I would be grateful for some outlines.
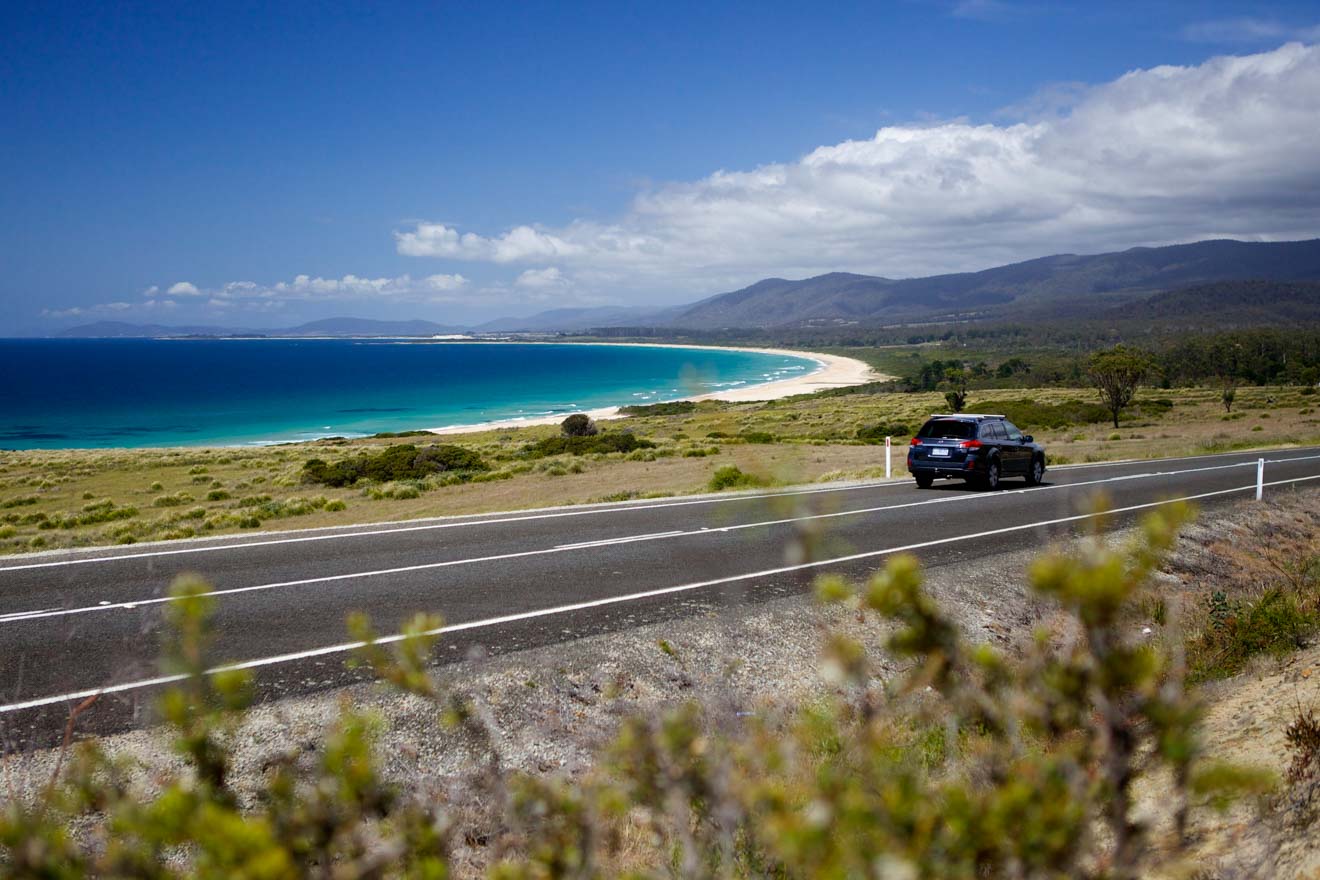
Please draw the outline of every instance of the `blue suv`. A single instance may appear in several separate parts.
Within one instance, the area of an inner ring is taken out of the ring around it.
[[[1004,476],[1023,476],[1029,486],[1042,482],[1046,466],[1045,450],[1029,435],[1025,435],[1002,415],[970,414],[933,415],[910,442],[906,466],[920,489],[929,488],[936,477],[954,477],[963,479],[981,489],[996,489]]]

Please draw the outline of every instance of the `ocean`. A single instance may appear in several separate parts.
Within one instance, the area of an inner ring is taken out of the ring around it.
[[[804,375],[817,367],[807,358],[728,350],[577,344],[466,343],[371,339],[112,340],[4,339],[0,341],[0,449],[100,448],[261,444],[547,416],[609,406],[657,402]]]

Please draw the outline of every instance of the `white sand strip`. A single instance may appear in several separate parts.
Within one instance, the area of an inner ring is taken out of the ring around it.
[[[815,392],[831,388],[846,387],[892,378],[878,373],[862,361],[837,355],[781,349],[634,343],[589,343],[605,345],[642,345],[652,347],[736,350],[801,358],[815,361],[820,366],[806,374],[776,381],[679,398],[685,400],[720,400],[734,402],[762,401]],[[436,434],[456,434],[534,426],[560,424],[567,414],[518,418],[426,429]],[[585,411],[596,421],[627,417],[620,414],[616,406]]]

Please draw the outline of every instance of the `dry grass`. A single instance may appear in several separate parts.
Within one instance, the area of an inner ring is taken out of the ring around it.
[[[0,553],[168,539],[266,529],[306,528],[701,492],[717,468],[728,464],[776,484],[883,477],[883,448],[855,440],[858,430],[877,424],[917,426],[932,412],[945,409],[941,394],[814,396],[759,403],[703,403],[690,415],[636,417],[613,424],[657,441],[655,452],[525,460],[517,453],[528,443],[557,432],[553,426],[495,431],[442,438],[479,450],[502,479],[448,486],[413,484],[419,497],[383,498],[379,485],[337,489],[301,484],[301,464],[313,456],[333,461],[361,449],[402,442],[427,443],[427,438],[329,441],[261,448],[29,451],[0,453]],[[1231,418],[1226,419],[1216,389],[1151,391],[1145,397],[1172,399],[1174,408],[1157,417],[1125,423],[1116,433],[1109,424],[1086,424],[1049,431],[1022,425],[1046,445],[1053,463],[1178,456],[1245,448],[1311,443],[1320,440],[1320,395],[1303,396],[1297,388],[1241,388]],[[1094,397],[1089,389],[974,392],[967,407],[975,412],[979,401],[1031,399],[1044,404]],[[771,434],[774,443],[746,443],[741,437],[750,433]],[[252,500],[271,496],[267,512],[254,518]],[[895,476],[902,477],[903,445],[894,450]]]

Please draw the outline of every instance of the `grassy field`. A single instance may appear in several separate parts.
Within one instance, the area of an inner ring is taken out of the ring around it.
[[[458,436],[337,440],[259,448],[189,448],[165,450],[29,451],[0,453],[0,553],[173,539],[260,530],[288,529],[706,492],[717,470],[726,469],[717,485],[735,487],[883,477],[883,435],[895,435],[895,478],[904,478],[905,441],[929,413],[946,409],[940,394],[860,394],[812,395],[760,403],[703,402],[689,413],[638,416],[604,425],[609,430],[629,429],[657,446],[624,453],[528,457],[526,446],[559,432],[551,427],[490,431]],[[1258,447],[1320,443],[1320,396],[1295,387],[1239,388],[1232,414],[1225,414],[1216,389],[1153,390],[1143,393],[1118,430],[1097,418],[1091,389],[1003,390],[972,392],[968,411],[1005,411],[1046,446],[1052,464],[1184,455]],[[435,478],[334,488],[302,483],[303,463],[315,457],[331,462],[398,443],[426,444],[455,443],[478,452],[491,468],[469,483]]]

